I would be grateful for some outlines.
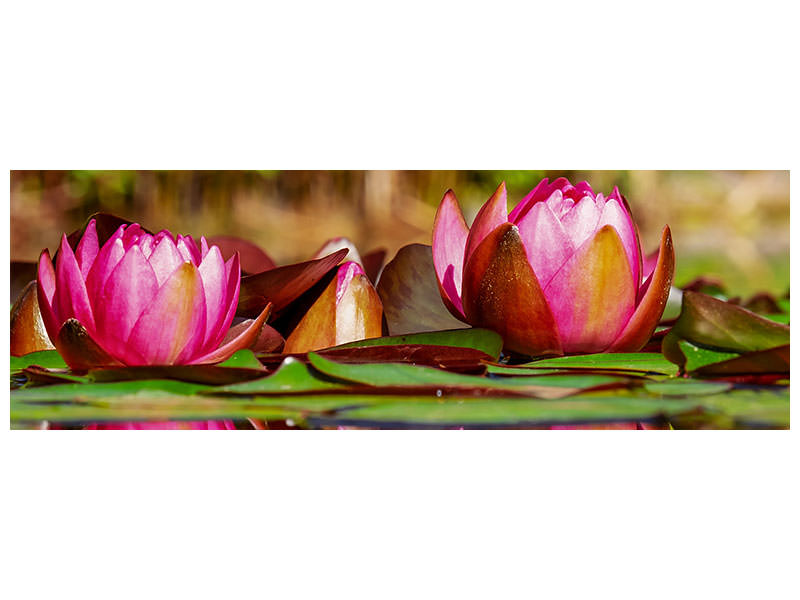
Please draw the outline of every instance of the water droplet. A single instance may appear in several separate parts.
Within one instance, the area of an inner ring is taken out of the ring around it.
[[[442,395],[442,391],[441,389],[437,389],[436,394],[437,397],[441,397]]]

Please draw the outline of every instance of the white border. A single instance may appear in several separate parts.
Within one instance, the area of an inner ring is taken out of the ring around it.
[[[792,551],[797,540],[797,432],[435,432],[216,434],[150,432],[93,434],[1,432],[6,597],[25,598],[415,597],[672,598],[794,598],[798,590]],[[513,4],[407,2],[402,4],[297,2],[268,5],[143,2],[119,9],[100,2],[18,2],[6,9],[3,159],[7,209],[8,169],[41,168],[662,168],[785,169],[795,165],[797,132],[793,21],[784,3],[766,1],[743,7],[696,1],[665,4],[564,2],[520,10]]]

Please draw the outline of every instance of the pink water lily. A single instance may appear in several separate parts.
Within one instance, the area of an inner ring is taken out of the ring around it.
[[[137,224],[123,225],[100,247],[95,221],[91,219],[74,252],[64,234],[54,266],[47,249],[40,256],[37,281],[39,305],[48,335],[71,368],[82,369],[96,366],[194,364],[219,362],[252,343],[259,333],[269,311],[268,305],[257,318],[230,328],[237,306],[240,282],[240,269],[238,253],[225,262],[218,247],[201,238],[199,246],[191,236],[174,236],[165,230],[151,236]]]
[[[442,299],[454,316],[472,325],[490,328],[503,335],[506,349],[529,355],[550,355],[639,350],[647,343],[664,309],[674,272],[674,255],[669,227],[664,228],[657,259],[644,270],[638,234],[627,204],[616,186],[610,195],[596,194],[586,181],[573,186],[566,178],[544,179],[509,213],[507,209],[507,194],[504,182],[481,208],[471,227],[467,226],[454,193],[448,189],[439,207],[433,229],[433,259]]]
[[[284,349],[284,353],[298,353],[311,351],[369,338],[380,337],[382,333],[382,318],[383,312],[381,300],[374,287],[361,266],[353,261],[347,261],[338,267],[336,275],[306,313],[288,337]]]

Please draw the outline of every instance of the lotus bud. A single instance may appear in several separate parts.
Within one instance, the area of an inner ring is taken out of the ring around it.
[[[439,206],[434,225],[432,251],[441,298],[454,316],[471,325],[493,329],[503,336],[506,350],[533,356],[609,352],[639,351],[650,338],[663,311],[670,289],[674,268],[674,255],[669,227],[664,228],[657,257],[643,269],[639,238],[627,203],[616,187],[607,197],[595,193],[586,181],[573,186],[567,179],[543,180],[509,213],[504,182],[482,208],[468,229],[454,192],[448,190]]]
[[[367,338],[380,337],[382,333],[382,305],[377,292],[359,264],[350,261],[339,266],[335,276],[288,337],[284,349],[284,353],[300,353],[334,346]]]

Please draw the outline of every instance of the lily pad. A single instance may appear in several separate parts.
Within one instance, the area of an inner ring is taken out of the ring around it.
[[[311,374],[307,366],[293,357],[287,357],[278,369],[272,375],[255,380],[215,388],[209,392],[216,394],[223,393],[246,395],[285,394],[296,393],[308,393],[328,391],[345,390],[352,386],[344,383],[331,381],[317,377]]]
[[[659,353],[639,353],[605,353],[586,355],[576,355],[540,360],[513,366],[515,370],[529,369],[533,370],[538,369],[599,370],[626,371],[667,375],[676,375],[678,368]],[[489,372],[502,373],[513,367],[491,366]]]
[[[59,369],[65,369],[68,367],[56,349],[30,353],[22,356],[11,356],[10,361],[11,373],[20,371],[25,368],[34,365],[46,368]]]
[[[699,367],[696,360],[692,365],[691,358],[685,354],[681,342],[689,342],[693,347],[730,355],[719,359],[724,360],[732,359],[731,353],[741,354],[748,352],[765,350],[789,344],[789,327],[769,320],[743,308],[697,292],[686,291],[683,296],[683,302],[681,314],[668,334],[664,337],[663,350],[665,356],[680,367],[683,372],[691,371]],[[711,362],[705,362],[708,357],[702,357],[703,367]]]
[[[571,375],[562,376],[556,375],[537,377],[492,378],[448,372],[435,368],[393,363],[357,364],[346,364],[334,362],[314,353],[309,353],[309,360],[316,369],[328,376],[343,380],[392,392],[391,388],[412,390],[427,389],[437,396],[441,396],[447,393],[467,393],[477,395],[505,394],[522,395],[544,398],[562,397],[574,393],[582,388],[623,383],[625,379],[606,376],[594,375],[575,376]]]
[[[725,382],[710,382],[693,380],[689,379],[678,378],[659,382],[648,382],[644,384],[644,389],[650,393],[665,396],[691,396],[698,395],[717,394],[731,389],[732,384]]]
[[[264,272],[242,277],[237,311],[237,315],[252,317],[257,315],[269,301],[273,303],[273,316],[283,309],[322,279],[331,269],[335,268],[347,253],[345,248],[322,258],[274,268]]]
[[[496,332],[486,329],[474,328],[455,329],[367,339],[337,346],[330,350],[336,350],[348,348],[363,348],[377,346],[404,345],[431,345],[473,349],[480,351],[490,356],[494,360],[498,360],[502,346],[502,339]]]
[[[389,333],[395,335],[470,327],[454,317],[445,306],[442,300],[433,263],[431,246],[419,244],[410,244],[400,249],[395,257],[385,266],[378,283],[377,290],[382,300]]]

